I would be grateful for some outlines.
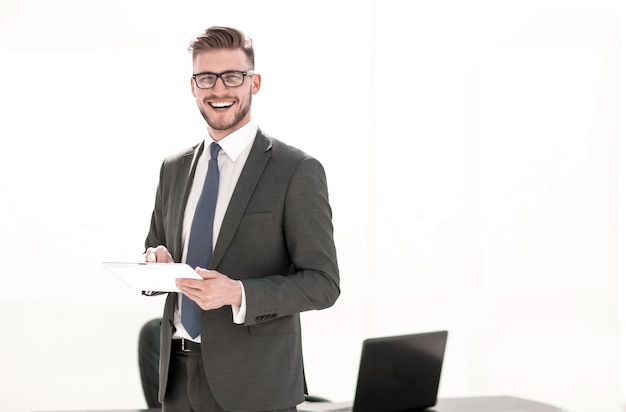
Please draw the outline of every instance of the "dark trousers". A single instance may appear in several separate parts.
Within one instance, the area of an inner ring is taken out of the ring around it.
[[[228,412],[217,403],[211,391],[206,378],[200,351],[184,352],[177,348],[173,345],[170,361],[168,383],[162,410],[165,412]],[[296,412],[296,407],[291,408],[268,412]]]
[[[184,412],[188,411],[199,412],[220,412],[224,411],[215,401],[208,385],[199,353],[183,353],[173,350],[170,362],[170,368],[165,403],[162,410],[166,412]],[[158,400],[159,376],[160,332],[160,318],[156,318],[147,322],[142,328],[139,335],[138,358],[142,387],[148,408],[161,408],[161,404]],[[188,381],[192,382],[199,387],[198,394],[188,397],[187,392]],[[295,407],[275,412],[296,412]]]

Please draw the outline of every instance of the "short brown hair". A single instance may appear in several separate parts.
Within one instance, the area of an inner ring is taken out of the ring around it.
[[[206,29],[206,31],[192,40],[188,48],[194,58],[201,52],[210,50],[223,49],[242,50],[245,54],[254,69],[254,51],[252,39],[241,31],[235,28],[220,26],[213,26]]]

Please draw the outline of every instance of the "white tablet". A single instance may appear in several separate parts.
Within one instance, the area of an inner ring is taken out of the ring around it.
[[[176,278],[181,278],[202,279],[191,266],[183,263],[160,263],[116,262],[103,262],[104,267],[117,276],[132,288],[141,291],[166,292],[179,292],[175,282]]]

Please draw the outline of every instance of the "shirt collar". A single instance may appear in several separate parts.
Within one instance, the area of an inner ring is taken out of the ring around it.
[[[234,132],[225,137],[218,142],[222,152],[226,153],[231,161],[235,162],[244,150],[254,139],[258,129],[256,124],[252,119],[249,122]],[[205,140],[205,153],[208,153],[209,145],[214,141],[209,135]]]

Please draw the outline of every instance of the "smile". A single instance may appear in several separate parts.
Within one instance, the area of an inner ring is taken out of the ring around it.
[[[216,102],[209,102],[208,104],[213,108],[218,109],[222,109],[230,107],[234,105],[234,101],[218,101]]]

